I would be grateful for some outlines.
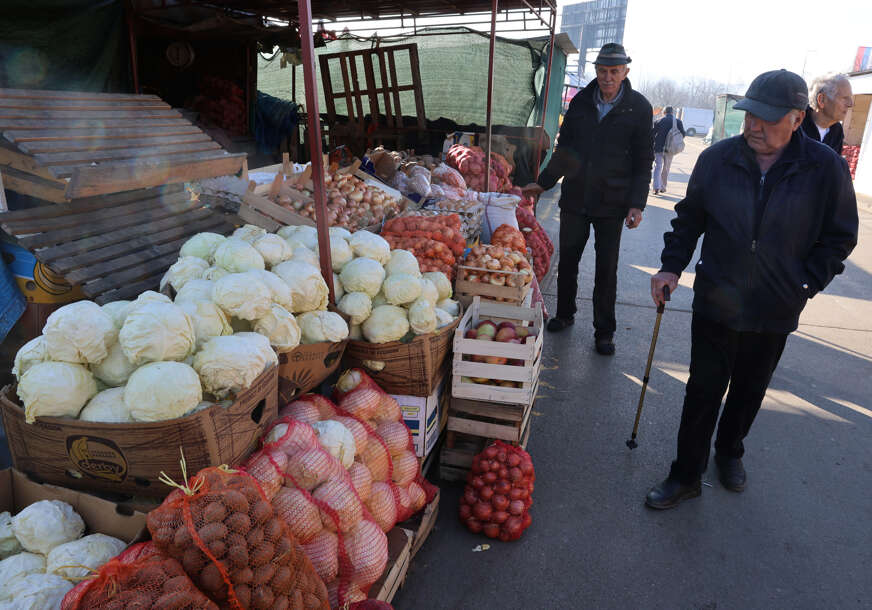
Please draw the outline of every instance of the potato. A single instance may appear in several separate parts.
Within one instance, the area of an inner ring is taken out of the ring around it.
[[[242,534],[243,536],[248,534],[252,527],[251,519],[247,514],[239,512],[234,512],[224,520],[224,523],[230,531]]]
[[[239,585],[234,587],[234,592],[238,601],[243,608],[249,608],[251,605],[251,588],[247,585]]]
[[[206,506],[203,512],[203,518],[207,523],[223,521],[227,512],[225,507],[221,502],[213,501]]]
[[[210,563],[204,567],[200,573],[199,581],[203,589],[208,592],[213,593],[217,592],[225,587],[225,582],[216,564]]]
[[[249,584],[253,580],[254,574],[252,569],[247,566],[235,571],[230,574],[232,583],[233,582],[234,586],[238,585]]]
[[[224,540],[228,534],[228,528],[224,523],[216,522],[207,524],[198,530],[198,535],[203,542],[207,543],[217,540]]]
[[[245,495],[239,491],[230,489],[223,492],[222,499],[227,508],[234,512],[249,513],[250,504]]]
[[[255,568],[271,562],[275,555],[275,546],[268,542],[264,541],[255,548],[250,550],[250,565]]]
[[[271,563],[266,563],[259,566],[254,570],[254,577],[251,583],[256,586],[265,585],[273,579],[276,571],[276,566]]]
[[[258,586],[253,588],[252,592],[251,607],[260,610],[267,610],[272,608],[275,597],[272,589],[268,586]]]

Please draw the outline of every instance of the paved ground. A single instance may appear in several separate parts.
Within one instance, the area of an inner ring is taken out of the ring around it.
[[[658,265],[662,240],[702,142],[691,138],[686,152],[676,158],[666,197],[650,197],[642,227],[624,234],[619,275],[617,356],[605,359],[593,351],[590,298],[593,268],[593,248],[583,256],[578,321],[570,333],[547,336],[545,368],[529,447],[537,469],[533,524],[518,543],[499,543],[466,532],[455,515],[461,487],[444,485],[438,527],[413,562],[405,587],[394,600],[396,608],[844,608],[869,607],[872,596],[872,455],[869,450],[872,415],[872,212],[863,206],[860,243],[843,275],[806,307],[799,330],[792,335],[746,446],[749,487],[742,495],[723,490],[711,468],[701,497],[663,514],[645,509],[642,501],[649,487],[665,475],[673,452],[688,366],[692,274],[686,274],[664,317],[640,430],[640,447],[631,453],[624,444],[631,430],[655,315],[648,293],[648,278]],[[556,196],[543,200],[539,215],[553,236],[557,227]],[[555,283],[543,287],[550,308],[554,309]],[[475,553],[476,546],[487,543],[490,549]]]

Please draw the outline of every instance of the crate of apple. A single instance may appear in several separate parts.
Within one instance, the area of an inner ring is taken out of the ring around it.
[[[513,344],[522,344],[527,337],[536,337],[535,330],[525,326],[517,325],[509,320],[498,323],[490,320],[482,320],[473,328],[468,329],[464,334],[464,338],[477,340]],[[503,356],[489,355],[476,355],[468,354],[464,356],[464,360],[489,364],[516,366],[524,366],[524,360],[514,359]],[[479,378],[467,378],[469,382],[475,383],[497,385],[504,387],[522,387],[520,382]]]

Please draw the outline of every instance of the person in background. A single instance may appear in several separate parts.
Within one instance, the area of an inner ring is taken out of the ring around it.
[[[852,88],[848,79],[844,74],[831,73],[816,78],[813,82],[809,93],[810,101],[802,127],[805,134],[816,141],[822,142],[834,150],[837,154],[841,154],[844,140],[844,132],[842,124],[848,112],[853,106]]]
[[[672,160],[675,153],[665,151],[667,136],[675,123],[682,136],[686,136],[682,122],[674,116],[674,110],[672,106],[666,106],[663,117],[654,124],[654,156],[653,189],[654,194],[665,192]]]
[[[618,256],[623,225],[631,229],[639,227],[646,201],[653,157],[652,125],[653,117],[652,107],[643,95],[633,90],[627,77],[630,60],[622,44],[610,43],[602,47],[595,62],[596,78],[572,99],[559,133],[558,145],[552,158],[537,180],[523,188],[524,195],[536,197],[564,178],[560,200],[560,221],[557,314],[548,321],[547,329],[552,332],[562,331],[574,323],[578,282],[578,266],[592,227],[595,234],[596,266],[593,295],[595,349],[601,355],[614,355],[615,311]]]
[[[677,289],[679,276],[691,260],[699,237],[704,234],[700,257],[695,266],[690,368],[677,442],[677,456],[666,479],[651,489],[646,498],[647,507],[668,509],[701,494],[701,476],[706,470],[716,424],[715,461],[720,481],[730,491],[743,492],[747,479],[742,461],[745,439],[757,414],[790,333],[797,329],[799,317],[808,300],[827,287],[857,243],[858,227],[857,203],[847,164],[829,148],[802,135],[800,129],[808,102],[808,88],[800,76],[782,69],[758,75],[735,108],[746,111],[743,134],[720,141],[701,153],[690,177],[686,197],[676,205],[671,232],[665,233],[660,270],[651,280],[651,294],[656,305],[664,302],[663,288]],[[726,398],[719,421],[718,415],[725,392]]]

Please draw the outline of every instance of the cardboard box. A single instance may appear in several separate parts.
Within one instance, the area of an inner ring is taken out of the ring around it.
[[[446,391],[448,376],[447,372],[444,372],[430,396],[421,397],[408,395],[392,395],[400,405],[404,421],[411,431],[417,457],[423,458],[427,456],[436,444],[441,430],[442,415],[446,408],[445,401],[448,395]]]
[[[125,542],[130,543],[146,539],[148,533],[146,529],[146,513],[127,510],[112,502],[81,492],[56,486],[36,483],[20,472],[10,467],[0,471],[0,512],[9,511],[13,516],[31,504],[43,500],[60,500],[69,503],[82,518],[86,525],[86,534],[99,533],[115,537]]]
[[[337,343],[321,343],[301,345],[290,352],[278,354],[279,361],[278,374],[278,396],[282,407],[300,395],[306,393],[319,385],[338,368],[348,343],[348,340]]]
[[[184,452],[188,473],[195,473],[204,467],[242,463],[256,447],[266,427],[277,415],[277,367],[274,366],[260,375],[248,389],[240,393],[229,408],[217,405],[182,418],[159,422],[122,424],[90,422],[66,418],[38,417],[35,423],[27,425],[14,386],[6,386],[0,395],[0,406],[14,468],[39,481],[87,491],[164,498],[172,489],[157,479],[163,470],[176,481],[181,481],[180,450]]]

